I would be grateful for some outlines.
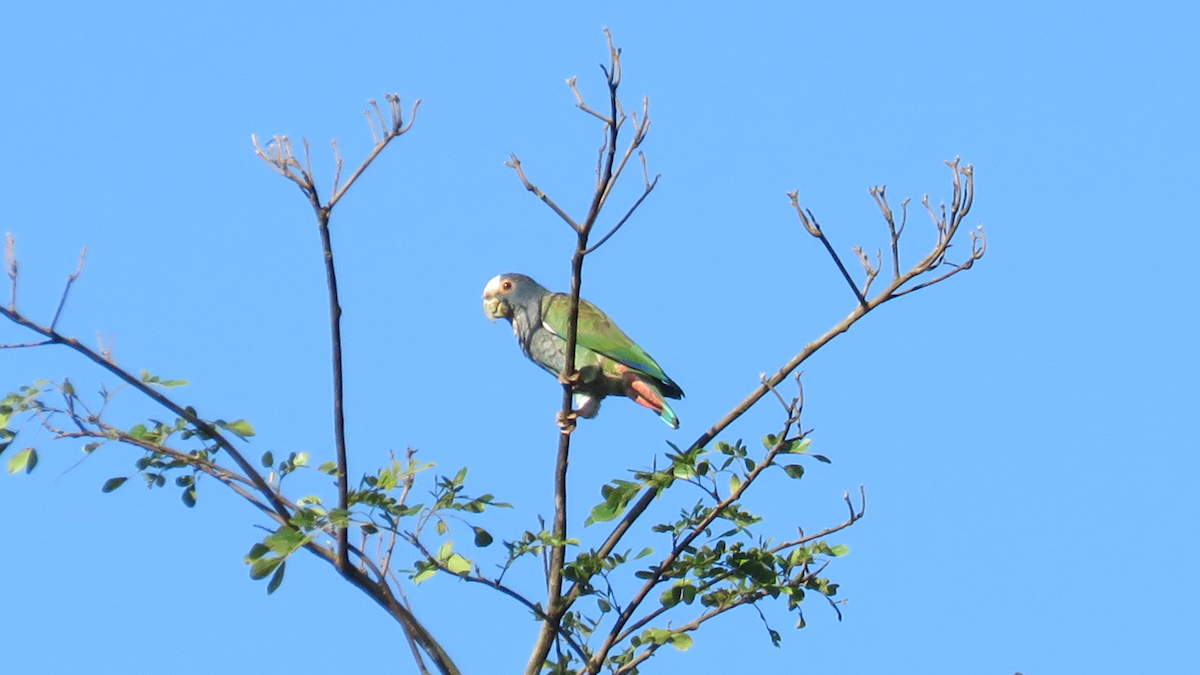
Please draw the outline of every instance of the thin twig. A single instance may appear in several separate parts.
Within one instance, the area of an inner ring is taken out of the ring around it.
[[[72,285],[79,277],[82,273],[87,249],[86,245],[81,251],[79,258],[77,269],[74,273],[69,276],[67,280],[59,302],[49,327],[51,331],[55,330],[57,323],[60,317]]]
[[[11,296],[9,309],[14,312],[16,311],[18,267],[18,262],[15,253],[15,240],[11,233],[6,233],[4,250],[5,254],[5,265],[6,273],[11,281]]]
[[[859,302],[860,306],[866,306],[867,302],[863,292],[856,285],[840,257],[833,248],[813,214],[800,206],[798,198],[798,191],[787,192],[791,203],[798,215],[804,228],[813,236],[819,239],[849,285]]]

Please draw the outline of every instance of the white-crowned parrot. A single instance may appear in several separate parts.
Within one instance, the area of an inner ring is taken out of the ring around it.
[[[615,323],[593,304],[580,299],[575,365],[580,377],[574,388],[575,413],[584,418],[593,418],[598,412],[601,400],[608,395],[624,396],[655,412],[672,428],[678,428],[679,420],[664,398],[681,399],[683,391],[643,349],[627,336]],[[489,319],[505,318],[509,320],[525,355],[557,378],[565,366],[570,295],[561,293],[552,293],[529,277],[521,274],[502,274],[488,281],[483,293],[484,310]]]

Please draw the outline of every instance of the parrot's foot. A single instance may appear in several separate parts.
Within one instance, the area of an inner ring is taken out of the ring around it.
[[[576,372],[565,378],[560,372],[558,379],[560,384],[573,386],[577,384],[582,380],[579,372]]]
[[[568,434],[575,430],[577,417],[575,411],[565,415],[560,411],[556,415],[556,422],[563,434]]]

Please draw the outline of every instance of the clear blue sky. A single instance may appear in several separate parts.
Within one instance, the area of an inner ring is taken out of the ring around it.
[[[483,284],[496,273],[522,270],[555,289],[567,287],[571,241],[566,228],[522,188],[503,160],[515,151],[538,184],[577,212],[588,194],[598,133],[563,83],[575,74],[590,97],[602,95],[603,25],[626,51],[626,103],[650,96],[654,126],[644,148],[662,183],[634,220],[588,263],[585,291],[658,359],[687,392],[677,433],[629,402],[613,401],[575,437],[572,527],[578,529],[602,482],[651,463],[666,437],[687,444],[807,342],[851,310],[852,298],[817,243],[803,233],[783,193],[798,188],[842,253],[886,243],[867,186],[887,182],[890,196],[949,197],[947,160],[958,154],[977,167],[976,222],[986,225],[991,248],[980,266],[948,283],[883,307],[804,366],[814,444],[835,461],[798,482],[774,481],[758,495],[773,532],[818,528],[841,517],[841,491],[867,485],[868,518],[840,538],[852,552],[829,569],[848,600],[843,622],[814,602],[801,632],[779,607],[767,612],[785,642],[775,650],[752,609],[730,614],[701,630],[691,651],[662,653],[644,672],[726,673],[750,663],[764,672],[921,673],[1181,672],[1196,662],[1197,452],[1196,193],[1200,15],[1187,3],[769,3],[732,12],[723,4],[565,7],[561,4],[458,4],[114,3],[16,3],[0,28],[0,180],[6,195],[0,229],[18,237],[24,308],[47,318],[82,245],[89,259],[61,327],[86,339],[111,334],[121,364],[193,381],[180,395],[209,417],[248,418],[259,430],[250,450],[332,457],[324,282],[314,221],[299,192],[253,157],[249,135],[309,137],[322,179],[329,180],[328,138],[356,159],[371,145],[360,110],[387,91],[425,100],[416,127],[380,160],[335,214],[335,242],[343,276],[352,473],[368,471],[410,445],[448,471],[471,465],[471,484],[519,507],[494,519],[497,537],[510,537],[550,512],[558,385],[520,356],[507,325],[487,323],[478,304]],[[321,563],[301,560],[271,598],[240,562],[263,519],[212,484],[189,511],[172,491],[98,491],[105,478],[128,473],[134,456],[114,448],[76,466],[79,449],[42,438],[43,463],[32,476],[1,476],[0,670],[6,673],[336,671],[414,672],[397,625]],[[524,664],[536,627],[516,604],[444,578],[409,591],[416,609],[469,673],[515,672]],[[70,375],[85,391],[110,380],[64,350],[0,352],[0,388]],[[773,431],[778,411],[768,405],[737,424],[730,439]],[[927,219],[917,212],[910,226],[910,255],[933,240]],[[117,415],[160,414],[128,395]],[[0,343],[28,337],[0,324]]]

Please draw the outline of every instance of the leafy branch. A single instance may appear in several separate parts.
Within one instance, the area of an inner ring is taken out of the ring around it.
[[[739,505],[749,487],[784,454],[806,452],[810,441],[798,428],[801,400],[785,401],[775,389],[814,353],[883,303],[940,282],[972,267],[986,252],[986,238],[981,227],[971,232],[970,250],[963,262],[949,262],[947,255],[974,201],[973,167],[947,161],[954,175],[951,204],[933,208],[927,195],[922,201],[933,220],[938,237],[932,249],[905,272],[901,267],[901,237],[906,227],[908,199],[903,202],[898,223],[881,185],[870,190],[888,226],[892,275],[885,288],[871,295],[883,265],[882,248],[872,256],[859,247],[852,248],[865,276],[858,283],[812,212],[802,207],[797,192],[787,193],[804,229],[819,241],[852,291],[856,304],[850,314],[806,346],[685,449],[675,448],[670,469],[637,473],[634,481],[616,480],[601,491],[606,501],[594,509],[587,524],[620,519],[599,548],[579,554],[574,562],[566,564],[566,497],[568,456],[575,420],[571,408],[579,301],[584,259],[619,231],[657,184],[658,176],[650,181],[643,153],[638,152],[643,169],[644,190],[599,242],[588,246],[593,227],[623,169],[644,140],[649,127],[648,102],[644,99],[640,115],[623,112],[618,93],[622,72],[619,52],[607,30],[610,64],[601,67],[610,93],[604,111],[589,106],[573,78],[568,81],[578,108],[601,122],[604,134],[596,169],[597,180],[588,213],[582,220],[571,217],[552,197],[532,183],[515,154],[508,163],[525,186],[577,234],[573,257],[565,368],[559,377],[564,387],[555,475],[555,514],[547,572],[548,599],[541,630],[525,675],[534,675],[547,666],[551,672],[570,672],[571,654],[561,652],[556,664],[547,660],[554,638],[569,624],[588,656],[572,643],[571,650],[579,659],[578,673],[596,673],[606,666],[618,673],[632,672],[664,643],[685,649],[690,640],[685,634],[730,608],[780,594],[788,595],[791,609],[797,608],[804,588],[816,588],[829,599],[837,588],[809,567],[815,555],[842,550],[804,536],[781,545],[728,545],[729,536],[744,534],[757,519]],[[637,573],[644,582],[628,602],[621,604],[613,593],[595,586],[629,558],[616,552],[623,539],[653,501],[680,479],[700,487],[711,501],[684,512],[680,522],[655,526],[655,531],[672,533],[672,547],[659,563]],[[716,470],[706,447],[771,391],[788,411],[783,431],[764,439],[765,455],[752,461],[741,444],[716,443],[717,450],[730,458]],[[646,628],[683,598],[692,601],[698,593],[714,607],[677,629]],[[598,648],[587,647],[587,638],[600,629],[600,619],[588,619],[572,607],[580,598],[597,594],[601,615],[616,611]],[[729,471],[730,461],[744,462],[746,471],[730,475],[731,487],[724,497],[710,476]],[[638,611],[661,584],[674,583],[661,607],[638,617]],[[864,514],[864,503],[843,523],[822,530],[818,538],[853,525]],[[620,130],[626,119],[633,119],[634,135],[619,153]],[[734,529],[710,541],[711,527],[719,520],[732,521]],[[783,468],[793,479],[803,476],[803,466],[789,463]],[[735,557],[758,560],[757,575],[745,572],[748,563]],[[682,583],[689,569],[701,582]],[[737,581],[733,587],[715,588],[727,580]],[[630,645],[614,656],[613,651],[626,642]],[[798,563],[803,571],[791,574]]]
[[[459,671],[442,647],[417,620],[389,583],[392,539],[379,565],[364,553],[365,546],[351,546],[348,537],[356,503],[378,508],[392,487],[372,485],[351,495],[349,491],[343,401],[341,315],[330,230],[331,211],[390,142],[410,130],[414,119],[404,120],[399,96],[388,93],[389,121],[374,100],[366,114],[376,145],[344,183],[340,182],[343,162],[335,140],[332,145],[337,166],[329,199],[321,201],[311,165],[309,146],[305,139],[303,162],[294,155],[289,138],[279,135],[263,146],[252,136],[256,154],[278,173],[296,184],[307,198],[317,218],[328,286],[334,383],[333,398],[336,462],[323,464],[320,470],[336,478],[337,506],[327,511],[316,496],[290,501],[282,492],[283,477],[308,465],[306,453],[293,453],[265,478],[232,438],[247,441],[254,431],[246,421],[204,420],[195,409],[160,391],[187,383],[162,379],[143,372],[141,378],[117,363],[109,345],[94,349],[56,329],[72,286],[83,272],[84,253],[75,272],[69,276],[50,323],[38,323],[18,308],[19,266],[12,237],[5,238],[5,271],[11,286],[9,306],[0,309],[1,316],[43,338],[36,341],[1,346],[8,349],[61,345],[78,353],[176,417],[170,424],[152,420],[126,432],[104,421],[103,412],[114,392],[100,390],[101,405],[89,408],[68,380],[23,387],[0,401],[0,453],[12,444],[18,433],[8,428],[14,415],[30,414],[57,439],[88,439],[88,453],[109,442],[135,447],[146,453],[136,464],[151,487],[164,487],[168,473],[184,469],[192,473],[176,477],[175,484],[184,488],[182,498],[189,507],[195,503],[197,478],[208,474],[275,520],[277,528],[247,554],[253,578],[270,578],[268,593],[279,588],[289,555],[304,548],[333,565],[341,575],[373,599],[401,624],[423,671],[420,648],[443,675],[456,675]],[[405,493],[391,503],[393,519],[415,513],[403,503],[415,472],[428,468],[411,462],[399,471],[405,482]],[[30,447],[13,456],[9,472],[32,470],[37,463],[36,449]],[[337,543],[333,549],[317,543],[316,533],[332,533]],[[187,449],[167,445],[174,435],[185,441],[198,442],[198,447]],[[129,477],[116,477],[104,483],[105,492],[118,489]],[[48,404],[43,395],[56,392],[64,398],[61,405]],[[237,469],[221,464],[218,453],[227,455]],[[370,523],[361,523],[364,534],[377,532]],[[275,465],[269,452],[263,456],[264,467]],[[59,426],[57,418],[66,418],[70,426]]]

